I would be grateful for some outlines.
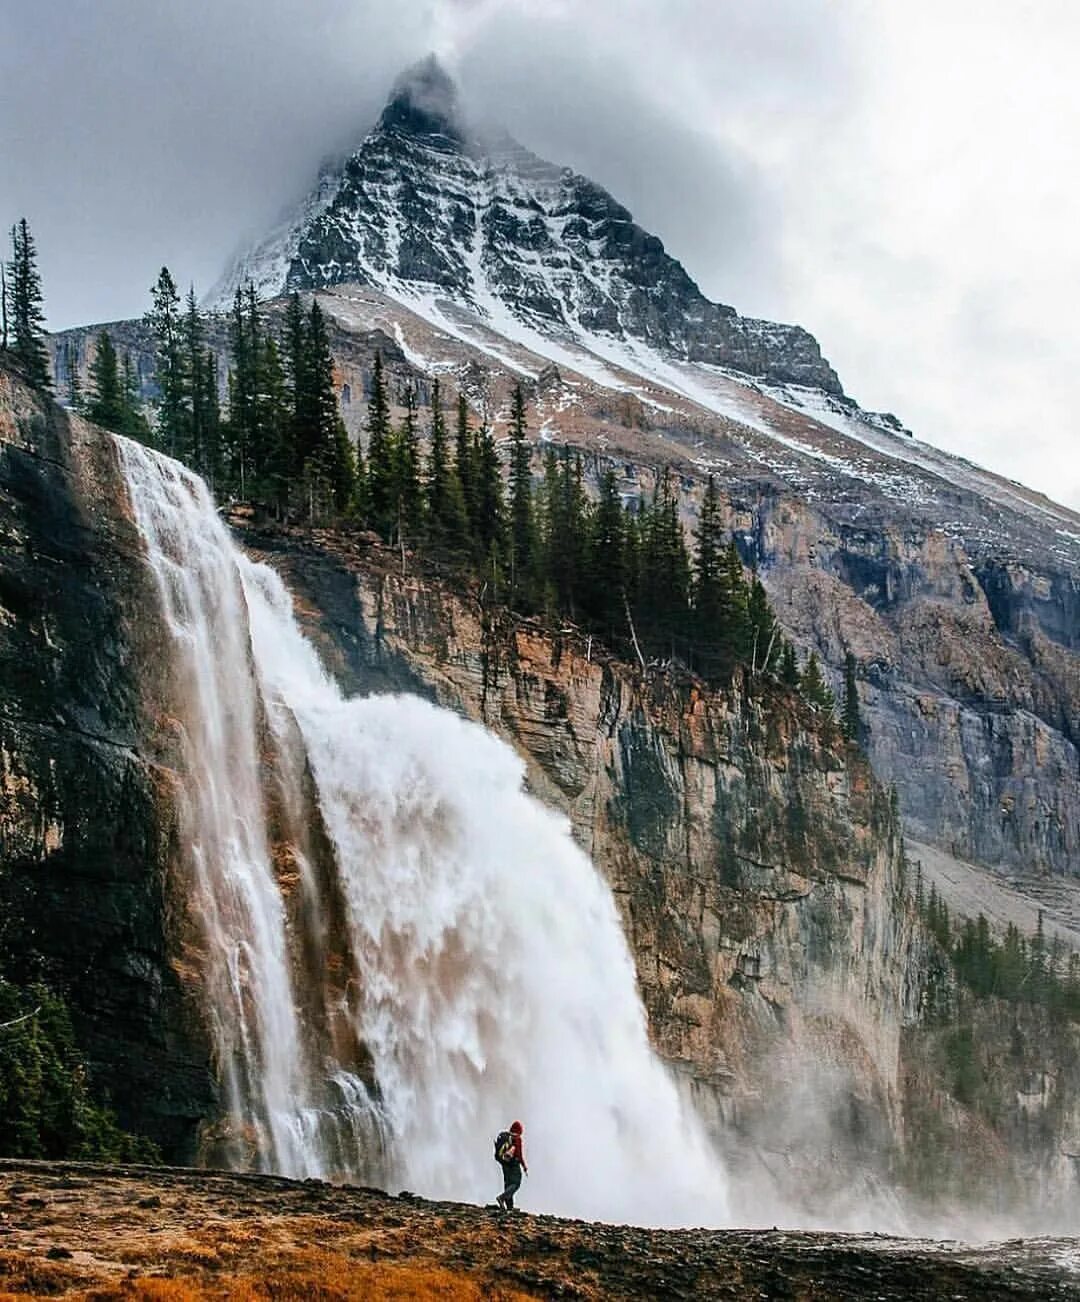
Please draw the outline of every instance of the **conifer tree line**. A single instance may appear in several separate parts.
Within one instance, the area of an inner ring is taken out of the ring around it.
[[[949,961],[959,983],[977,997],[1042,1005],[1057,1019],[1080,1022],[1080,954],[1067,950],[1059,935],[1047,940],[1042,910],[1038,911],[1035,934],[1027,937],[1010,921],[1002,938],[994,935],[984,914],[958,922],[951,918],[948,906],[932,882],[926,891],[920,865],[916,874],[914,892],[916,909],[927,930]],[[931,987],[927,1017],[939,1021],[951,1013],[949,991],[938,983]]]
[[[834,720],[836,703],[814,654],[801,670],[793,647],[782,635],[759,578],[747,577],[735,543],[723,530],[717,482],[708,480],[692,548],[688,546],[670,473],[663,476],[651,500],[635,510],[623,504],[614,470],[603,474],[595,501],[585,490],[583,458],[568,447],[546,446],[540,481],[533,483],[524,391],[517,385],[510,401],[508,472],[505,485],[490,428],[472,425],[466,400],[459,393],[452,447],[438,379],[432,387],[426,458],[421,456],[414,399],[410,391],[399,396],[404,418],[394,428],[381,358],[376,356],[368,410],[366,479],[360,474],[354,512],[388,543],[416,548],[437,565],[466,566],[500,599],[521,611],[571,621],[621,654],[647,661],[677,661],[711,681],[728,682],[738,666],[777,678],[796,689],[828,720]],[[843,732],[857,740],[858,710],[853,658],[849,665]]]
[[[22,218],[10,229],[11,257],[0,263],[0,350],[33,387],[43,390],[51,389],[51,377],[44,325],[44,301],[41,278],[38,270],[36,245],[26,220]]]
[[[89,365],[89,390],[83,388],[77,352],[69,341],[57,358],[57,384],[66,379],[67,404],[70,409],[103,427],[147,443],[152,441],[149,421],[143,409],[138,375],[130,353],[126,351],[121,360],[109,331],[98,331],[94,344],[94,352]]]
[[[490,427],[472,425],[465,396],[459,393],[451,433],[438,379],[433,382],[425,450],[411,385],[396,396],[404,415],[395,425],[381,355],[375,356],[367,418],[367,462],[348,437],[338,406],[331,349],[324,314],[315,299],[306,311],[296,293],[289,300],[279,335],[265,321],[253,285],[238,289],[229,316],[227,407],[221,410],[217,356],[192,287],[183,300],[168,267],[160,269],[145,319],[153,339],[157,390],[153,428],[143,413],[137,376],[129,355],[121,359],[107,330],[97,336],[88,392],[83,393],[76,357],[66,355],[69,404],[105,427],[155,445],[194,468],[218,492],[263,501],[281,516],[299,513],[310,520],[348,519],[371,528],[387,543],[421,553],[437,565],[469,570],[517,610],[570,620],[626,656],[680,663],[710,681],[728,682],[739,666],[774,677],[800,692],[828,721],[835,721],[836,703],[814,654],[800,670],[794,648],[782,637],[759,578],[747,578],[733,538],[724,538],[716,480],[709,478],[690,547],[683,529],[671,476],[665,471],[650,501],[631,511],[622,501],[613,470],[603,476],[595,502],[585,491],[582,458],[568,448],[546,447],[541,482],[533,484],[525,398],[520,383],[512,393],[507,484]],[[0,345],[33,385],[50,387],[41,285],[33,237],[23,219],[12,230],[12,257],[0,267]],[[846,739],[858,742],[861,730],[853,657],[848,656],[840,727]]]
[[[338,409],[331,352],[324,314],[316,301],[305,313],[297,294],[290,299],[279,335],[266,320],[252,285],[238,289],[228,316],[229,367],[222,385],[215,348],[192,288],[183,299],[169,269],[163,267],[151,292],[151,308],[144,317],[154,343],[156,385],[154,442],[161,450],[185,462],[203,476],[219,495],[263,501],[280,515],[301,513],[310,520],[325,520],[366,510],[364,492],[358,482],[357,454],[352,447]],[[223,410],[219,399],[223,388],[228,399]]]

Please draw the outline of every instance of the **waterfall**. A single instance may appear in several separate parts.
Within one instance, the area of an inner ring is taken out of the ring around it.
[[[610,891],[571,837],[568,823],[526,794],[521,759],[484,729],[414,697],[344,698],[298,627],[282,580],[236,549],[203,482],[173,461],[118,438],[122,466],[167,625],[184,767],[181,815],[189,849],[189,907],[234,1160],[289,1174],[397,1181],[426,1196],[489,1202],[500,1185],[490,1139],[516,1117],[524,1122],[530,1169],[522,1200],[531,1210],[657,1225],[722,1224],[727,1216],[726,1179],[699,1123],[650,1047],[630,955]]]

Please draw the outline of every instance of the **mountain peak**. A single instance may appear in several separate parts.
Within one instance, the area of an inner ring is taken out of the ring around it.
[[[462,138],[457,86],[436,56],[431,54],[405,70],[394,84],[379,123],[380,129],[421,136],[443,136],[459,142]]]
[[[670,358],[713,365],[842,394],[841,384],[810,335],[801,329],[739,317],[731,307],[710,301],[657,237],[635,225],[631,213],[594,181],[538,158],[506,136],[478,133],[464,119],[455,82],[435,56],[408,67],[395,83],[377,126],[337,172],[325,178],[291,221],[248,254],[241,255],[210,298],[226,307],[237,285],[250,279],[265,295],[351,282],[371,286],[411,304],[431,295],[485,319],[516,320],[526,330],[582,340],[628,341]]]

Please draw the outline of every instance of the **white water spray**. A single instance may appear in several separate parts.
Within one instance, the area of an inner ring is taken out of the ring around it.
[[[161,592],[184,696],[188,834],[192,842],[193,911],[201,920],[207,950],[209,1015],[234,1125],[256,1131],[263,1164],[290,1174],[392,1175],[424,1195],[490,1201],[500,1182],[490,1138],[517,1116],[524,1122],[531,1177],[522,1193],[528,1208],[599,1219],[666,1225],[723,1223],[728,1213],[721,1165],[650,1047],[630,956],[609,889],[571,839],[567,823],[524,793],[522,761],[483,729],[412,697],[343,698],[293,619],[290,599],[276,573],[236,550],[203,483],[176,463],[121,439],[121,457],[140,530]],[[264,722],[274,744],[278,799],[299,808],[309,765],[321,820],[332,846],[332,884],[323,883],[301,845],[291,855],[299,886],[283,881],[270,850],[268,776],[260,771],[259,732]],[[344,937],[332,964],[300,963],[333,933]],[[321,1035],[304,1010],[322,1008]],[[362,1083],[370,1067],[379,1100]]]

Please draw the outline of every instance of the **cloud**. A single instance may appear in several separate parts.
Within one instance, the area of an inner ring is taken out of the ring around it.
[[[260,234],[307,188],[321,158],[360,140],[401,68],[433,49],[456,68],[470,112],[503,123],[529,147],[600,180],[664,241],[710,295],[749,313],[800,322],[817,335],[849,391],[869,406],[896,410],[917,433],[1080,505],[1080,460],[1073,451],[1080,325],[1065,287],[1077,283],[1080,186],[1073,167],[1080,143],[1080,107],[1069,59],[1080,35],[1080,14],[1070,0],[909,0],[904,6],[866,5],[859,0],[664,0],[299,0],[97,0],[92,4],[9,6],[0,65],[0,217],[28,216],[40,242],[51,323],[57,326],[138,313],[160,264],[204,290],[243,238]]]

